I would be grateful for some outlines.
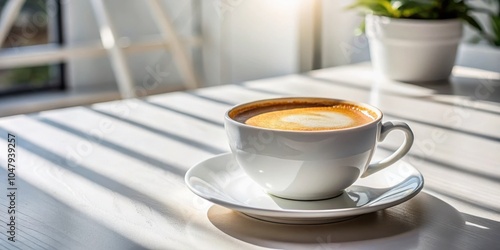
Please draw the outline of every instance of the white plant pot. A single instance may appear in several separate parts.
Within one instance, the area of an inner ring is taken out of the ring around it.
[[[440,80],[448,78],[454,65],[456,57],[458,45],[462,36],[462,21],[457,19],[443,20],[426,20],[398,19],[372,15],[366,16],[366,33],[369,40],[371,57],[374,68],[388,78],[393,80],[413,82],[434,81]]]

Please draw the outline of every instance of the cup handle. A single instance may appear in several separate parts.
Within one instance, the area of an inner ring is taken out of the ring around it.
[[[382,160],[375,163],[371,163],[361,177],[362,178],[366,177],[383,169],[391,165],[408,153],[412,145],[414,140],[414,136],[412,131],[408,125],[404,122],[392,121],[382,123],[380,135],[378,141],[380,142],[384,140],[389,133],[393,130],[400,130],[404,132],[405,138],[403,143],[393,154],[386,158]]]

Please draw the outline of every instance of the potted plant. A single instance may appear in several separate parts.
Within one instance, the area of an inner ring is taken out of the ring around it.
[[[448,78],[454,65],[456,57],[458,45],[462,37],[463,21],[467,22],[478,30],[483,30],[476,20],[470,15],[473,10],[464,0],[357,0],[349,8],[355,8],[360,9],[366,14],[364,28],[369,41],[372,61],[375,69],[387,77],[394,80],[413,82],[434,81]]]

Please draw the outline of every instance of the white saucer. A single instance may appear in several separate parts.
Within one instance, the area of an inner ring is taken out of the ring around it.
[[[200,197],[220,205],[243,213],[252,217],[267,221],[292,224],[313,224],[326,223],[344,220],[363,214],[369,213],[394,206],[408,200],[416,195],[423,188],[424,180],[420,172],[408,163],[401,161],[368,177],[359,179],[340,196],[331,199],[315,201],[298,201],[279,198],[268,194],[249,178],[237,164],[230,153],[218,155],[203,161],[194,166],[186,173],[185,180],[190,190]]]

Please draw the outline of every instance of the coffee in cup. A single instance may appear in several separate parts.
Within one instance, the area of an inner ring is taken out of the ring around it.
[[[370,113],[370,111],[359,106],[335,101],[329,102],[325,101],[321,103],[284,103],[276,105],[251,109],[235,116],[235,120],[242,122],[248,125],[272,129],[287,130],[309,131],[328,130],[332,130],[356,127],[373,121],[377,118],[375,114]]]
[[[225,127],[233,154],[237,162],[250,177],[270,194],[283,198],[301,200],[314,200],[330,198],[339,195],[360,177],[372,174],[394,163],[408,152],[413,142],[413,133],[406,123],[398,122],[382,122],[383,113],[371,105],[343,100],[305,97],[294,97],[263,100],[238,105],[229,110],[225,116]],[[389,132],[396,129],[405,133],[405,140],[401,147],[389,157],[377,163],[370,162],[378,141],[382,141]]]

